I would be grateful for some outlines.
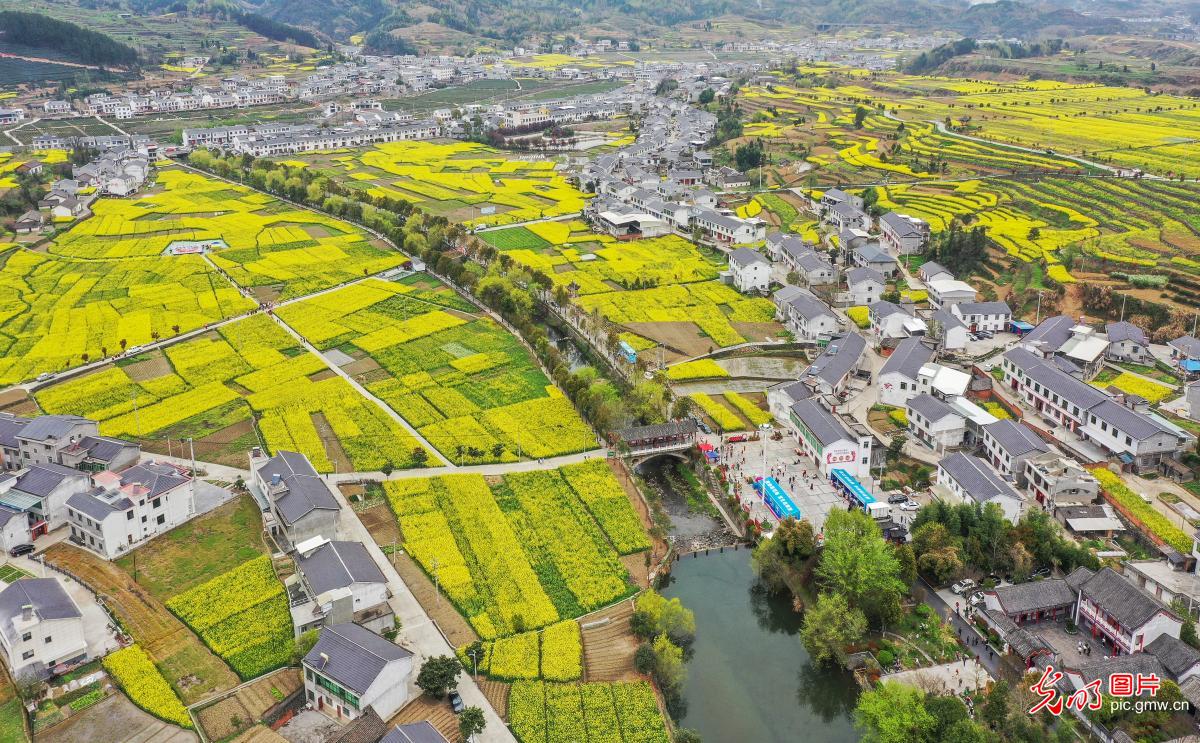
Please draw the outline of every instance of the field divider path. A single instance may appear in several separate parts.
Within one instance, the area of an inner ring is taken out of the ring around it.
[[[281,318],[272,312],[269,316],[291,336],[300,342],[307,351],[317,356],[324,365],[344,380],[362,396],[380,408],[414,437],[418,442],[432,453],[448,469],[456,469],[455,465],[448,459],[408,422],[394,410],[380,399],[371,393],[361,384],[337,365],[331,363],[325,356]]]

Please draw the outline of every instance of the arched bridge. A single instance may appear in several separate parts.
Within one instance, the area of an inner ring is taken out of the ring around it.
[[[634,427],[619,430],[616,434],[622,449],[626,451],[632,468],[636,469],[649,460],[664,456],[668,456],[683,460],[687,459],[686,451],[696,445],[698,428],[695,421],[691,419],[683,419],[662,424]]]

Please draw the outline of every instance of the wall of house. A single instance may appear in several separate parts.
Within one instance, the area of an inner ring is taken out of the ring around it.
[[[905,407],[908,401],[919,394],[919,387],[918,383],[899,372],[891,372],[878,377],[878,394],[880,403],[900,407]]]
[[[411,657],[388,664],[363,697],[363,706],[370,704],[383,719],[389,719],[407,702],[408,696],[407,677],[411,675],[412,665]]]
[[[10,661],[9,665],[14,677],[37,671],[41,676],[45,675],[41,670],[62,662],[87,656],[87,647],[83,632],[82,620],[78,618],[51,620],[37,620],[35,615],[34,620],[27,625],[18,617],[13,620],[13,630],[18,638],[10,647],[6,647]],[[31,638],[27,640],[21,639],[27,632]]]

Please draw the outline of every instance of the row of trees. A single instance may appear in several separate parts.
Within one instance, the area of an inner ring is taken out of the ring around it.
[[[652,589],[641,594],[637,599],[635,612],[631,618],[631,630],[642,641],[635,654],[635,666],[639,672],[652,676],[662,692],[669,713],[676,719],[682,716],[683,706],[682,688],[687,678],[686,661],[690,658],[696,631],[694,613],[682,605],[678,598],[666,599]]]
[[[1065,538],[1058,526],[1047,512],[1037,509],[1028,510],[1015,525],[1010,523],[996,504],[965,503],[954,505],[936,501],[918,511],[912,525],[912,547],[919,571],[938,584],[946,584],[968,567],[986,573],[1011,573],[1015,579],[1026,580],[1039,569],[1058,569],[1068,572],[1081,565],[1097,571],[1101,566],[1094,553]]]

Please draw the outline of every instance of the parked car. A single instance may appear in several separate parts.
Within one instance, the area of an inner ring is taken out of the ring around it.
[[[1051,570],[1048,568],[1043,568],[1032,573],[1031,578],[1048,578],[1051,574]]]
[[[454,714],[460,714],[464,709],[465,705],[459,692],[455,691],[451,691],[449,694],[449,703]]]
[[[963,595],[970,591],[976,587],[976,582],[972,579],[963,579],[956,583],[951,588],[952,592],[957,595]]]
[[[901,504],[909,502],[908,496],[902,493],[896,493],[888,497],[888,503],[893,504]]]
[[[971,595],[969,599],[969,603],[973,606],[979,606],[985,603],[985,599],[984,595],[980,590]]]
[[[16,557],[32,553],[36,549],[33,544],[26,543],[24,544],[20,544],[15,546],[9,550],[9,554],[14,557]]]
[[[915,501],[908,500],[903,503],[899,507],[901,511],[910,512],[918,511],[920,508],[920,504]]]

